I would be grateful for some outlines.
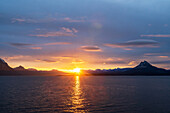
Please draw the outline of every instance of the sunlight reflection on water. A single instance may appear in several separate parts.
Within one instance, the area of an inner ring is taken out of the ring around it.
[[[41,112],[58,113],[81,113],[85,112],[102,113],[170,113],[170,100],[169,96],[170,92],[170,77],[148,77],[142,76],[134,77],[124,76],[119,77],[103,76],[85,76],[82,75],[78,76],[59,76],[51,77],[47,76],[43,77],[27,77],[29,76],[21,77],[0,77],[0,113],[37,113]]]
[[[65,110],[65,112],[70,112],[81,113],[79,112],[83,113],[88,111],[85,110],[85,106],[83,102],[84,100],[84,99],[82,95],[82,91],[80,85],[80,80],[79,76],[75,76],[73,88],[72,96],[70,100],[72,101],[72,108],[68,110]]]

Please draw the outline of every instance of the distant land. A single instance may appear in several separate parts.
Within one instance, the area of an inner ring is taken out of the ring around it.
[[[84,75],[88,75],[109,76],[114,76],[123,75],[134,76],[143,75],[147,76],[152,75],[170,75],[170,70],[168,70],[161,68],[156,67],[150,64],[149,62],[145,61],[143,62],[140,63],[140,64],[133,68],[124,68],[110,69],[106,69],[100,70],[102,69],[90,70],[82,70],[82,71]],[[68,73],[62,72],[57,70],[45,71],[39,71],[35,69],[26,69],[22,66],[16,67],[17,68],[12,68],[2,59],[0,59],[0,76],[9,75],[20,75],[24,76],[25,75],[40,76],[47,75],[51,76],[60,75],[68,75]]]
[[[170,75],[170,70],[167,70],[162,68],[158,68],[154,66],[153,66],[149,63],[146,61],[142,62],[140,64],[133,68],[125,68],[109,69],[108,70],[102,69],[104,70],[97,69],[93,71],[94,70],[88,70],[87,73],[89,73],[93,75],[129,75],[133,76],[142,75]]]
[[[20,66],[15,68],[11,68],[4,60],[0,58],[0,76],[7,75],[20,75],[24,76],[25,75],[40,76],[47,75],[51,76],[60,75],[66,75],[66,73],[56,70],[46,71],[39,71],[35,69],[31,68],[30,69],[26,69],[22,66]]]

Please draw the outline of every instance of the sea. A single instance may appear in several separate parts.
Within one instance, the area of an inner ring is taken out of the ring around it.
[[[104,76],[86,76],[81,75],[77,76],[0,76],[0,113],[170,113],[170,76]]]

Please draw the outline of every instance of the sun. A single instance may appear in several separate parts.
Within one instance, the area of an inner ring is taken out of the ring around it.
[[[77,68],[73,69],[73,72],[76,73],[80,73],[81,71],[81,69],[80,68]]]

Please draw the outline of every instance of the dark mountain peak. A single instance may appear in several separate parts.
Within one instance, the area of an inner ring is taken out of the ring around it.
[[[142,62],[137,66],[134,68],[145,68],[154,67],[149,63],[150,62],[144,61]]]
[[[26,69],[24,67],[20,65],[18,68]]]
[[[0,57],[0,63],[6,64],[6,62],[2,59]]]
[[[12,69],[4,60],[0,58],[0,71],[11,71]]]
[[[31,68],[26,69],[29,71],[37,71],[37,69]]]
[[[18,67],[14,68],[14,70],[21,71],[27,70],[22,66],[21,65]]]

